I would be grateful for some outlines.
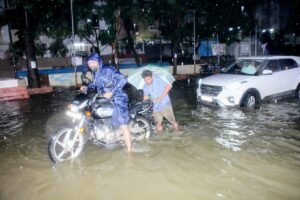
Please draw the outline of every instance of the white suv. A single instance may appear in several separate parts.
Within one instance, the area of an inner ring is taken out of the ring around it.
[[[197,90],[197,99],[199,103],[214,105],[225,107],[235,106],[259,108],[262,100],[277,99],[284,97],[293,95],[300,100],[300,57],[292,56],[265,56],[263,57],[241,57],[235,62],[224,69],[220,74],[216,74],[199,80]]]

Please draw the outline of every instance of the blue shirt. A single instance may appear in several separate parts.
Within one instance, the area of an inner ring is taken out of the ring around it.
[[[169,83],[167,83],[159,77],[153,76],[153,80],[151,84],[152,85],[149,85],[145,84],[143,88],[144,94],[146,96],[150,96],[150,98],[154,100],[162,95],[164,91],[166,86]],[[162,101],[158,103],[154,103],[154,108],[153,108],[155,112],[159,112],[163,110],[166,107],[171,106],[171,102],[168,94],[162,100]]]

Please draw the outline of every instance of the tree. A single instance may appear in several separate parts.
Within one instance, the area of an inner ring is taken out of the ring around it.
[[[192,46],[193,42],[193,26],[194,18],[195,16],[196,29],[195,31],[198,37],[202,39],[209,39],[213,38],[218,40],[223,43],[231,43],[235,41],[240,41],[243,37],[248,36],[252,32],[254,32],[255,26],[255,11],[258,1],[254,0],[233,1],[231,0],[213,0],[209,1],[205,0],[191,0],[187,1],[181,0],[159,0],[149,3],[150,14],[153,16],[152,21],[159,21],[159,27],[162,37],[167,40],[170,40],[172,44],[172,54],[178,53],[179,45],[180,44],[187,42]],[[177,61],[174,57],[174,72],[172,73],[176,74],[176,69]],[[233,31],[229,31],[230,27],[234,27]]]
[[[21,30],[19,33],[22,33],[22,38],[23,42],[19,44],[24,44],[25,50],[27,71],[28,83],[29,87],[36,88],[36,87],[40,87],[40,82],[37,65],[36,64],[35,50],[34,47],[33,37],[30,24],[28,18],[29,20],[28,8],[24,5],[26,4],[18,4],[13,10],[9,9],[4,12],[4,20],[0,22],[2,26],[6,21],[9,24],[18,25]],[[19,18],[23,20],[23,22],[17,21],[20,23],[11,23],[12,20],[16,12],[12,12],[13,11],[17,11],[21,17]]]
[[[98,38],[102,44],[110,44],[113,49],[113,61],[118,61],[118,42],[122,39],[120,35],[121,30],[125,29],[127,45],[135,58],[137,65],[139,65],[139,60],[134,48],[135,32],[133,24],[140,21],[146,24],[159,24],[160,35],[163,39],[171,41],[173,56],[179,53],[179,45],[185,41],[192,43],[193,39],[193,15],[190,13],[195,13],[196,31],[197,35],[201,38],[210,38],[218,36],[220,42],[231,42],[237,40],[253,31],[255,22],[254,17],[254,10],[258,0],[252,0],[235,1],[227,0],[191,0],[187,1],[181,0],[134,0],[126,1],[122,0],[106,1],[84,0],[73,0],[73,7],[74,31],[80,38],[84,38],[95,47],[95,42],[90,36],[96,36],[96,45],[98,48]],[[53,0],[45,2],[41,0],[12,0],[9,5],[15,8],[14,14],[5,11],[4,18],[0,18],[0,25],[10,23],[20,30],[20,40],[25,37],[24,17],[15,17],[26,10],[30,27],[29,31],[34,38],[43,34],[56,40],[51,47],[56,54],[62,54],[66,51],[58,51],[59,45],[64,38],[68,38],[72,39],[71,9],[70,8],[71,0]],[[93,19],[104,20],[108,26],[107,30],[96,31],[99,27],[93,23]],[[174,57],[174,74],[177,74],[177,56]],[[238,34],[232,31],[228,31],[229,27],[239,27]],[[24,41],[17,44],[25,45]],[[30,45],[36,48],[38,46]]]
[[[108,31],[104,32],[100,37],[104,43],[106,42],[113,47],[114,56],[113,60],[117,62],[118,54],[117,56],[118,41],[122,40],[120,33],[123,27],[126,33],[126,45],[131,52],[135,59],[137,66],[140,66],[140,61],[136,52],[134,44],[135,40],[134,33],[134,21],[140,21],[139,14],[140,7],[142,4],[138,2],[132,0],[130,1],[116,0],[114,1],[106,1],[106,3],[100,7],[100,12],[99,17],[105,20],[108,25]],[[110,37],[107,35],[110,34]],[[119,63],[115,63],[116,65]]]
[[[183,31],[183,20],[185,13],[184,9],[186,8],[184,1],[159,0],[157,1],[145,2],[144,6],[147,11],[145,12],[143,17],[147,19],[148,22],[153,23],[158,22],[159,26],[160,35],[166,40],[171,41],[173,59],[173,74],[176,75],[177,73],[177,61],[178,47],[180,42],[182,38],[181,36]]]
[[[85,38],[94,47],[96,46],[90,36],[95,36],[98,49],[98,37],[102,44],[108,44],[113,47],[114,57],[113,61],[117,61],[117,50],[118,41],[122,39],[120,36],[120,32],[123,27],[127,34],[126,37],[127,45],[134,56],[137,64],[139,65],[139,60],[134,47],[133,21],[135,21],[138,14],[139,4],[135,1],[124,1],[120,0],[101,2],[93,0],[73,0],[73,10],[74,30],[75,34],[81,38]],[[55,55],[59,52],[66,52],[64,51],[59,51],[54,47],[58,47],[57,43],[62,41],[65,38],[73,39],[71,31],[72,27],[71,21],[70,0],[55,0],[44,2],[40,0],[31,0],[27,1],[19,0],[11,1],[11,5],[15,7],[26,8],[29,17],[34,13],[34,20],[29,19],[33,36],[45,35],[55,39],[51,48],[53,54]],[[11,21],[19,29],[21,27],[20,36],[23,37],[22,25],[21,19],[11,16],[6,22]],[[103,19],[107,24],[109,29],[105,30],[95,31],[99,29],[98,24],[92,22],[100,19]],[[18,42],[18,44],[24,45],[24,42]],[[25,49],[24,46],[20,46],[20,49]]]
[[[10,1],[10,5],[7,6],[14,9],[7,9],[2,15],[0,25],[11,24],[13,28],[18,29],[19,42],[18,40],[15,45],[20,45],[18,48],[25,52],[28,74],[28,81],[29,87],[39,87],[40,85],[37,65],[36,62],[34,38],[40,35],[45,35],[60,41],[64,38],[71,35],[71,20],[65,20],[70,18],[70,1],[54,0],[45,2],[40,0],[16,0],[14,1]],[[77,0],[78,4],[85,8],[85,9],[80,10],[80,14],[76,15],[75,19],[79,19],[90,16],[90,8],[94,5],[94,1],[87,1]],[[85,36],[90,30],[92,29],[86,29]],[[75,10],[79,11],[79,9]]]

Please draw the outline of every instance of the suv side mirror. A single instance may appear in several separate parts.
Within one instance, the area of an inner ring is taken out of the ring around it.
[[[266,70],[263,70],[262,74],[265,75],[272,75],[273,71],[272,73],[272,70],[264,69]]]

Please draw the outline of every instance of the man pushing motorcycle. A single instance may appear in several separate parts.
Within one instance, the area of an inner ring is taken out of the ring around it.
[[[88,57],[87,62],[88,68],[92,71],[94,79],[86,86],[81,86],[80,90],[83,91],[87,89],[91,89],[95,90],[99,93],[103,94],[105,98],[110,99],[111,97],[114,107],[112,118],[112,125],[115,127],[119,127],[123,134],[125,144],[128,152],[131,152],[132,149],[131,144],[131,137],[128,124],[129,120],[128,107],[128,98],[127,94],[123,90],[123,88],[127,82],[127,80],[125,76],[119,72],[112,66],[104,66],[101,59],[100,55],[96,53],[93,53]]]

